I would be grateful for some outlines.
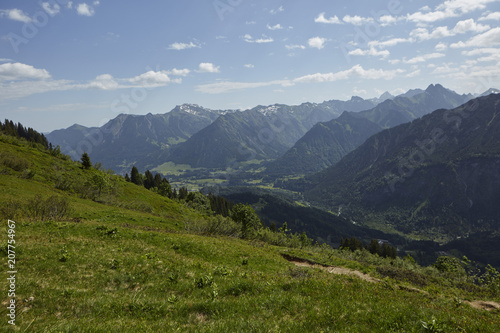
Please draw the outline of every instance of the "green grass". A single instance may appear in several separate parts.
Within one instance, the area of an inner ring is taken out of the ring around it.
[[[489,294],[482,289],[466,291],[438,276],[423,288],[427,293],[402,290],[398,285],[412,285],[408,282],[386,277],[381,283],[369,283],[355,277],[331,274],[319,268],[298,267],[283,258],[284,253],[323,264],[350,267],[378,277],[377,267],[388,266],[399,268],[409,267],[402,259],[391,261],[361,252],[355,253],[333,250],[324,246],[301,249],[290,249],[259,242],[219,236],[209,237],[185,232],[184,223],[205,219],[198,212],[188,209],[184,204],[169,200],[114,176],[109,176],[115,187],[96,201],[80,198],[77,193],[55,189],[57,176],[65,172],[76,180],[87,178],[87,173],[71,161],[55,158],[22,142],[13,145],[0,135],[0,153],[28,161],[36,175],[30,179],[23,178],[23,170],[16,171],[4,165],[0,165],[0,200],[3,209],[7,203],[18,202],[19,207],[16,218],[16,298],[17,307],[16,328],[7,324],[7,293],[2,287],[1,331],[38,332],[349,332],[426,332],[425,326],[434,325],[434,331],[453,332],[497,332],[500,325],[499,311],[475,310],[460,300],[499,300],[499,295]],[[27,218],[22,209],[37,193],[45,196],[57,195],[68,199],[71,212],[61,221],[38,221]],[[6,263],[7,219],[5,215],[0,222],[4,234],[0,238],[2,262]],[[424,275],[427,268],[410,267]]]

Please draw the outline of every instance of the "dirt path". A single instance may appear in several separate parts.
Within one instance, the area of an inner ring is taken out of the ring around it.
[[[326,266],[315,264],[303,261],[292,260],[288,260],[297,266],[304,267],[310,267],[322,269],[334,274],[347,275],[356,276],[365,281],[372,282],[380,282],[380,280],[375,278],[356,270],[352,270],[347,268],[342,267]]]
[[[315,263],[308,260],[294,257],[284,254],[281,255],[288,261],[300,267],[305,267],[318,268],[329,272],[334,274],[356,276],[361,279],[368,282],[377,283],[382,281],[369,275],[356,270],[352,270],[344,267],[328,266]],[[468,304],[473,308],[485,310],[489,311],[494,310],[500,310],[500,304],[496,302],[490,301],[464,301],[464,303]],[[411,292],[416,292],[426,294],[428,294],[428,292],[415,288],[406,286],[399,285],[398,288],[401,290],[405,290]]]

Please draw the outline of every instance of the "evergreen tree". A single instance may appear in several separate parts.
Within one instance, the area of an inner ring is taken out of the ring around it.
[[[129,182],[131,181],[129,176],[127,172],[125,175],[125,179],[128,183]]]
[[[130,178],[131,182],[137,185],[141,185],[143,184],[141,175],[138,170],[134,165],[131,170],[131,173]]]
[[[172,193],[172,199],[176,199],[177,197],[177,191],[174,187],[174,189]]]
[[[182,186],[179,190],[178,197],[180,200],[183,200],[187,198],[188,192],[187,188],[183,187]]]
[[[84,169],[89,169],[93,166],[92,165],[89,155],[85,152],[84,152],[81,157],[81,162],[83,170]]]
[[[160,174],[158,173],[156,173],[154,177],[154,180],[153,187],[155,187],[159,188],[162,182],[162,178]],[[163,179],[167,180],[164,178],[163,178]]]
[[[154,178],[152,174],[149,170],[146,170],[144,180],[144,187],[147,189],[151,189],[153,186],[154,188]]]
[[[381,255],[381,248],[379,243],[378,240],[374,239],[372,239],[370,243],[367,247],[367,249],[370,253],[375,254]]]

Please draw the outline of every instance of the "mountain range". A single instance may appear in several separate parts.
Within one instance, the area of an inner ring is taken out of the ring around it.
[[[321,170],[336,163],[345,155],[360,145],[372,135],[384,129],[408,122],[440,108],[454,108],[471,99],[472,95],[460,95],[439,85],[429,85],[425,91],[419,90],[413,90],[400,96],[386,99],[376,106],[368,110],[359,112],[344,112],[339,118],[323,123],[318,123],[299,140],[294,146],[278,159],[268,165],[266,172],[274,176],[283,175],[310,174]]]
[[[481,231],[495,233],[500,229],[499,211],[500,190],[500,95],[493,94],[475,99],[452,110],[441,109],[408,123],[384,130],[372,136],[361,145],[334,165],[307,178],[305,195],[308,200],[329,209],[342,208],[343,214],[348,215],[354,220],[369,221],[381,228],[392,228],[397,231],[429,238],[446,235],[448,240]]]
[[[234,112],[234,110],[212,110],[192,104],[185,104],[176,107],[170,112],[163,114],[132,115],[126,114],[121,114],[101,127],[93,127],[89,128],[76,124],[66,129],[57,130],[47,134],[47,139],[52,143],[61,147],[62,152],[69,155],[74,159],[78,160],[82,153],[86,151],[93,161],[102,163],[103,167],[110,168],[119,173],[129,172],[132,164],[141,169],[156,163],[156,156],[169,149],[173,146],[186,140],[196,133],[210,124],[222,115]]]

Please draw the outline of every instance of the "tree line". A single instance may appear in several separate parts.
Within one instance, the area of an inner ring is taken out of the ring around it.
[[[19,138],[23,138],[30,142],[32,142],[40,144],[47,149],[52,148],[47,139],[44,135],[36,131],[32,127],[25,128],[19,121],[16,125],[12,120],[5,119],[5,121],[3,124],[0,120],[0,131],[6,135],[13,136]]]

